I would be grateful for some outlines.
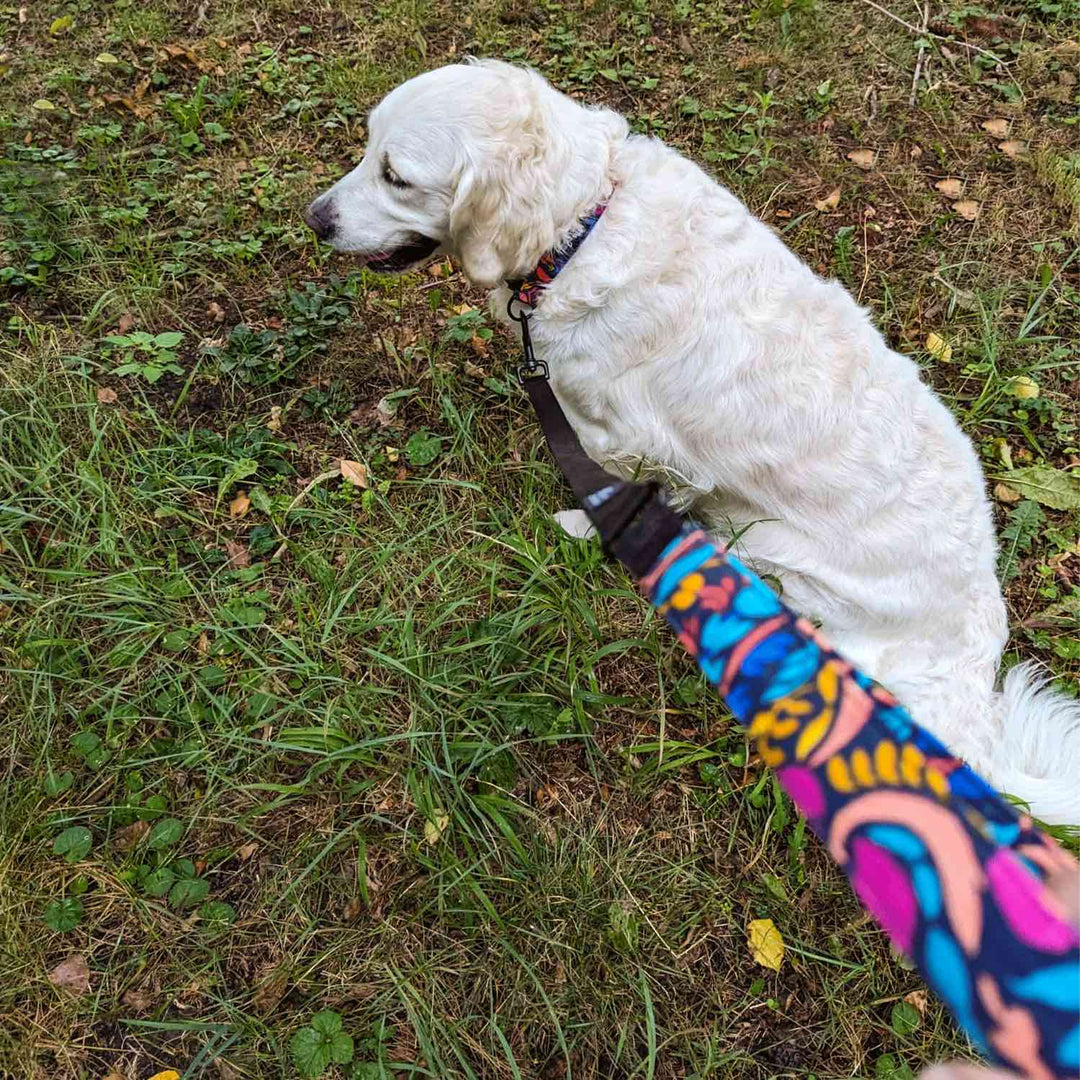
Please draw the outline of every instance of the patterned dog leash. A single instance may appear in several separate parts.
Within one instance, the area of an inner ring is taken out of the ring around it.
[[[985,1056],[1034,1080],[1062,1080],[1080,1075],[1080,934],[1044,881],[1048,873],[1077,867],[1069,855],[915,722],[890,694],[845,660],[808,621],[788,609],[758,577],[703,532],[686,524],[667,504],[658,485],[621,481],[589,459],[551,390],[547,369],[533,357],[528,321],[539,294],[526,281],[514,283],[507,313],[521,325],[524,357],[518,373],[537,413],[551,450],[608,552],[623,563],[756,744],[758,752],[850,881],[861,902],[946,1004],[957,1022]]]

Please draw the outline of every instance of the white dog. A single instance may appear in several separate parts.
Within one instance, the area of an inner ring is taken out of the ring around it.
[[[625,471],[644,461],[664,469],[699,519],[720,530],[742,529],[740,551],[760,570],[776,574],[792,607],[819,620],[839,650],[896,694],[918,720],[998,787],[1028,801],[1044,821],[1080,823],[1080,703],[1044,687],[1028,667],[1013,668],[998,694],[993,685],[1007,634],[1006,611],[995,574],[996,542],[978,458],[950,412],[920,380],[916,364],[891,349],[844,288],[818,277],[728,191],[661,141],[629,134],[625,120],[609,110],[584,107],[558,92],[536,73],[497,61],[445,66],[396,88],[370,115],[367,153],[359,166],[312,203],[305,218],[320,237],[379,271],[403,270],[439,252],[451,255],[474,284],[495,290],[494,311],[502,313],[508,296],[504,283],[531,272],[542,255],[572,239],[584,214],[606,201],[607,212],[542,297],[530,323],[537,355],[548,363],[554,390],[591,457]]]

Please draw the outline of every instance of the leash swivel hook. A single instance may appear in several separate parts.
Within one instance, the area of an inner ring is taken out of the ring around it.
[[[519,365],[517,373],[520,382],[524,383],[527,379],[536,378],[549,379],[549,372],[547,364],[536,359],[533,349],[529,327],[531,312],[520,300],[517,288],[513,289],[507,304],[507,314],[509,318],[520,325],[523,356],[523,362]]]

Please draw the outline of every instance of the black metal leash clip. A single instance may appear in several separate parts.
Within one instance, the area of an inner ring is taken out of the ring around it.
[[[520,301],[517,288],[512,288],[511,295],[507,305],[507,316],[520,325],[523,354],[523,363],[517,368],[518,379],[523,383],[529,379],[535,378],[550,379],[547,363],[537,360],[533,350],[529,328],[529,321],[531,314]],[[515,314],[515,303],[519,306]]]

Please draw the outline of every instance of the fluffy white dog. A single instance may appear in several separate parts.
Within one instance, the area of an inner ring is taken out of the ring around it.
[[[360,165],[312,203],[305,218],[320,237],[379,271],[403,270],[439,252],[451,255],[474,284],[495,290],[492,309],[502,314],[508,295],[504,283],[531,272],[542,255],[573,238],[583,215],[607,200],[607,212],[539,302],[531,324],[537,355],[549,365],[553,388],[591,457],[624,471],[646,461],[672,476],[696,516],[721,532],[743,527],[739,549],[757,569],[778,575],[788,603],[819,620],[839,650],[896,694],[918,720],[1001,789],[1024,798],[1045,821],[1080,823],[1080,704],[1043,686],[1030,668],[1013,668],[999,694],[993,684],[1007,634],[1006,611],[995,574],[996,542],[978,458],[949,411],[921,381],[915,363],[892,350],[842,285],[819,278],[734,196],[687,159],[655,139],[630,135],[625,120],[607,109],[583,107],[527,69],[489,61],[444,67],[413,79],[390,93],[370,115],[368,150]]]

